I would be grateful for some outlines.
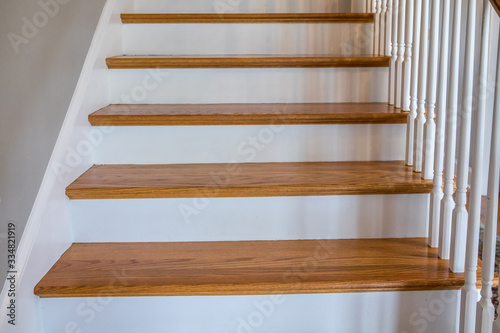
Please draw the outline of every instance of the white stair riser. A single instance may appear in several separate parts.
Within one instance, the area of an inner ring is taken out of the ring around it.
[[[245,13],[274,12],[350,12],[352,0],[318,0],[314,1],[304,0],[217,0],[210,1],[202,0],[192,0],[188,1],[182,0],[161,1],[153,0],[135,0],[135,12],[142,13],[229,13],[238,12]]]
[[[373,24],[342,24],[335,24],[139,24],[125,25],[123,41],[124,53],[129,55],[174,54],[304,54],[319,54],[354,55],[371,54]]]
[[[61,299],[42,299],[45,315],[45,332],[57,333],[70,332],[93,333],[135,333],[139,332],[158,333],[172,332],[181,333],[203,332],[216,333],[291,332],[385,333],[390,332],[404,333],[423,332],[456,332],[460,294],[456,291],[415,291],[405,292],[299,295],[230,296],[210,297],[162,297],[114,298],[104,297]],[[120,273],[126,276],[126,272],[117,272],[117,276],[110,280],[110,284],[120,279]]]
[[[388,85],[388,68],[309,68],[289,69],[285,68],[273,69],[259,69],[119,69],[110,71],[110,102],[115,103],[127,104],[198,103],[263,103],[348,102],[386,102]]]
[[[404,146],[405,124],[355,125],[308,125],[282,126],[277,121],[276,125],[248,126],[211,126],[125,127],[112,127],[112,132],[104,133],[99,126],[92,128],[88,135],[93,144],[95,164],[172,164],[187,163],[270,162],[331,161],[383,161],[404,159]]]
[[[402,195],[363,195],[307,197],[249,198],[205,198],[201,192],[198,199],[138,199],[116,200],[72,200],[72,217],[75,242],[147,242],[170,241],[216,241],[310,239],[397,238],[406,237],[427,237],[427,215],[429,198],[428,194]]]

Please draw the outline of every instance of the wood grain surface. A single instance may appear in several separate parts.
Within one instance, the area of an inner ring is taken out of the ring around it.
[[[369,23],[374,22],[374,13],[233,13],[229,14],[205,13],[167,14],[153,14],[145,13],[141,14],[133,13],[121,13],[122,24],[130,24],[187,23]]]
[[[122,56],[112,57],[105,59],[109,69],[135,69],[158,68],[269,68],[315,68],[338,67],[388,67],[389,63],[390,57],[368,55],[354,56],[312,55],[201,55],[155,55],[145,56],[139,55],[135,56]]]
[[[451,273],[448,268],[448,261],[439,259],[436,250],[427,247],[427,239],[419,238],[395,239],[313,240],[222,242],[157,243],[74,243],[35,287],[35,294],[42,297],[127,296],[169,296],[279,294],[361,292],[459,289],[464,284],[464,275]]]
[[[110,105],[89,115],[89,122],[94,126],[192,126],[215,125],[236,125],[301,124],[404,124],[407,120],[407,113],[383,103],[298,103],[296,104],[167,104],[145,105],[130,104],[124,105]]]
[[[420,173],[415,173],[401,161],[391,161],[387,162],[316,162],[270,163],[214,164],[135,165],[94,165],[66,189],[67,196],[71,199],[183,198],[204,197],[256,197],[343,195],[356,194],[395,194],[430,193],[433,187],[431,180],[422,180]]]
[[[499,15],[500,17],[500,0],[490,0],[491,3],[494,9],[496,10],[498,16]]]

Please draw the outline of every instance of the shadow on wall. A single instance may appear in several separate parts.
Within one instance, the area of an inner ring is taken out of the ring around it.
[[[106,0],[41,0],[37,1],[19,0],[1,0],[0,5],[0,74],[0,247],[4,248],[6,242],[7,226],[10,220],[17,224],[16,236],[19,241],[30,213],[74,90],[94,32]],[[0,258],[0,279],[4,279],[7,258]]]

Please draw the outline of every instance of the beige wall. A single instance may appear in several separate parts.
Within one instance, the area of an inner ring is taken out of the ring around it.
[[[16,221],[18,241],[27,221],[74,90],[105,0],[0,0],[0,7],[0,254],[0,279],[6,272],[6,244],[5,237],[8,221]],[[43,3],[52,5],[43,7]]]

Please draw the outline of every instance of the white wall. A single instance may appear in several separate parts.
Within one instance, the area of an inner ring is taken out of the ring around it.
[[[31,210],[75,87],[97,23],[106,0],[52,0],[1,0],[0,5],[0,199],[0,276],[2,281],[6,272],[5,235],[9,221],[16,221],[18,242]],[[47,16],[39,3],[53,3],[46,11],[53,11]],[[38,24],[37,30],[28,31],[26,21]],[[23,42],[17,46],[17,52],[11,41],[14,37]]]

